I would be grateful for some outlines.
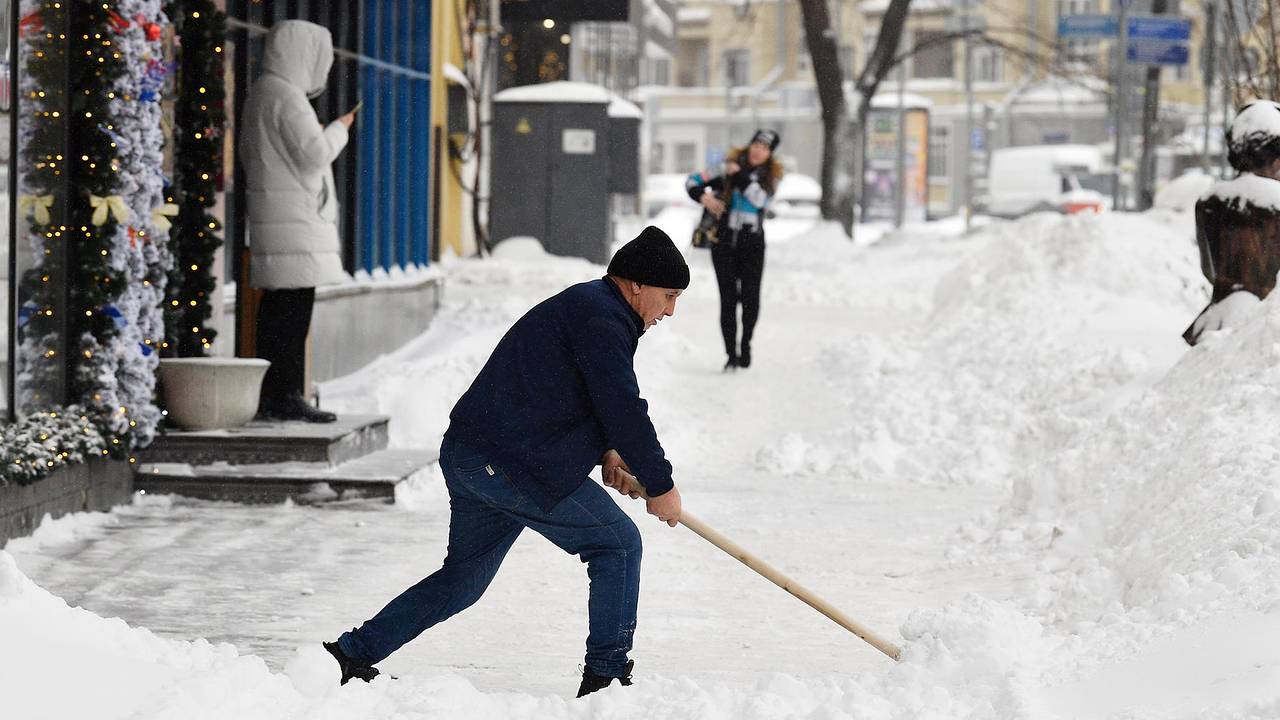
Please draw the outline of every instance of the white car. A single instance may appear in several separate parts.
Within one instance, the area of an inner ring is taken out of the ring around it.
[[[994,216],[1010,218],[1034,212],[1047,211],[1064,213],[1101,212],[1109,208],[1113,177],[1105,170],[1102,150],[1095,146],[1066,144],[1004,148],[993,151],[988,176],[988,193],[976,202],[978,212]]]

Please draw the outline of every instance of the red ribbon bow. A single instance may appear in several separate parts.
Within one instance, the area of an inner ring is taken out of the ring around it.
[[[113,10],[108,10],[108,15],[110,23],[118,33],[122,32],[130,27],[130,22],[121,16]]]
[[[19,23],[20,35],[25,35],[26,31],[39,32],[44,29],[44,23],[40,10],[34,10],[22,18]]]

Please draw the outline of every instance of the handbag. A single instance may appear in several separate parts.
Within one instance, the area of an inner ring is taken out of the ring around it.
[[[692,245],[696,248],[708,248],[718,243],[718,239],[719,221],[709,211],[704,210],[701,218],[692,235]]]
[[[720,220],[713,215],[708,210],[704,209],[698,225],[694,229],[691,241],[692,246],[696,248],[709,248],[721,242],[718,236],[720,228]],[[726,207],[730,204],[733,190],[732,185],[728,182],[728,178],[724,178],[720,198],[725,203]]]

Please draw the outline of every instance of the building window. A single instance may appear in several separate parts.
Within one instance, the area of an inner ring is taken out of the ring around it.
[[[677,82],[680,87],[707,87],[710,83],[708,42],[704,39],[691,40],[687,39],[679,39],[677,45],[677,63],[678,69]]]
[[[950,175],[951,127],[943,125],[935,125],[930,128],[928,142],[928,148],[927,171],[930,181],[949,181]]]
[[[744,86],[750,84],[749,63],[749,49],[732,49],[724,51],[722,64],[726,83],[731,87]]]
[[[1003,54],[1001,49],[989,46],[975,46],[972,51],[973,65],[973,82],[996,83],[1004,82],[1003,65]]]
[[[692,172],[699,169],[699,159],[696,143],[690,142],[680,142],[675,144],[674,149],[674,159],[676,168],[678,172]]]
[[[954,40],[946,39],[949,33],[929,30],[916,32],[913,47],[919,48],[912,57],[912,70],[911,77],[918,79],[939,78],[954,78]]]
[[[1058,0],[1057,5],[1058,17],[1086,14],[1093,14],[1098,12],[1098,0]]]
[[[653,85],[666,86],[670,84],[670,68],[671,62],[669,58],[655,58],[650,60],[651,64],[651,76],[648,81]]]

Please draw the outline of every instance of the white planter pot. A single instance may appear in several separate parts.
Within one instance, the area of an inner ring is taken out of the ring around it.
[[[242,426],[256,415],[262,381],[270,363],[263,359],[245,358],[209,357],[205,358],[161,358],[159,372],[168,418],[181,428],[187,430],[231,429]]]

